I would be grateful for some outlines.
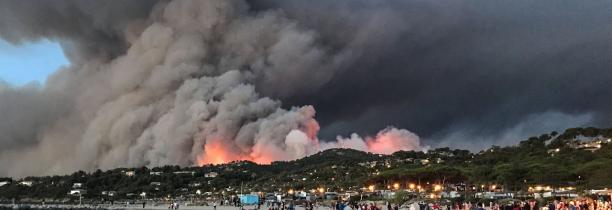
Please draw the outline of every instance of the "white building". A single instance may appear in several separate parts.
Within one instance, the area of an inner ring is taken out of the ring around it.
[[[189,183],[189,186],[192,187],[197,187],[201,186],[201,183],[199,182],[193,182]]]
[[[81,183],[73,183],[73,184],[72,188],[78,189],[83,187],[83,184]]]
[[[207,178],[214,178],[218,176],[218,173],[216,172],[208,172],[210,173],[206,173],[204,176]]]
[[[70,191],[69,194],[72,195],[81,195],[86,194],[86,190],[80,189],[74,189]]]
[[[443,198],[457,198],[461,197],[461,194],[457,191],[452,191],[448,192],[442,192],[440,196]]]
[[[1,183],[0,181],[0,187],[6,185],[10,183],[11,182],[6,181],[2,181]]]
[[[102,191],[101,194],[107,196],[114,196],[116,195],[116,191]]]
[[[194,174],[195,176],[195,172],[193,171],[177,171],[172,173],[175,173],[173,174],[180,175],[189,175],[189,174],[193,176]]]
[[[124,171],[124,174],[127,176],[131,177],[135,175],[135,171]]]
[[[21,185],[22,185],[30,187],[33,185],[33,181],[22,181],[18,183]]]

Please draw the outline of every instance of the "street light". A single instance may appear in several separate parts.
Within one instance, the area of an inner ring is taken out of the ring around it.
[[[375,188],[375,186],[373,185],[371,185],[368,187],[369,191],[374,192]]]
[[[394,189],[397,189],[395,190],[399,189],[400,186],[399,183],[396,183],[393,185]]]
[[[417,186],[413,183],[410,183],[409,186],[410,189],[413,189]]]
[[[434,191],[440,191],[442,187],[439,185],[434,185]]]

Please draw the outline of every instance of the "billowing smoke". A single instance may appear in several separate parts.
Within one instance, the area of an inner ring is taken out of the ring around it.
[[[612,88],[608,87],[612,76],[611,1],[504,0],[478,0],[467,2],[451,0],[379,1],[362,0],[340,1],[317,0],[309,1],[290,0],[140,1],[55,0],[42,2],[34,0],[0,0],[0,38],[16,44],[43,39],[60,42],[70,63],[49,78],[43,86],[11,87],[0,82],[0,176],[63,173],[81,169],[108,168],[119,166],[151,166],[167,164],[194,165],[244,159],[265,162],[297,158],[330,147],[348,147],[383,153],[399,149],[424,149],[421,145],[461,147],[475,151],[491,146],[513,144],[527,137],[575,126],[612,126]],[[421,139],[400,128],[407,128],[420,135]]]
[[[322,147],[325,149],[332,148],[348,148],[382,154],[391,154],[399,150],[421,150],[427,148],[421,146],[419,138],[417,135],[404,129],[399,129],[392,127],[390,127],[380,131],[375,137],[366,137],[364,138],[354,133],[349,138],[337,137],[337,142],[329,142],[323,143]]]
[[[321,143],[317,137],[319,125],[315,118],[315,108],[311,106],[281,107],[281,102],[270,97],[285,97],[297,92],[313,92],[329,81],[338,69],[356,58],[354,52],[363,50],[349,44],[342,46],[327,46],[317,33],[293,21],[280,11],[270,10],[253,12],[244,1],[177,1],[146,4],[119,1],[118,5],[130,4],[126,7],[103,3],[90,5],[88,1],[63,1],[51,4],[29,1],[4,1],[0,4],[2,37],[15,43],[43,38],[60,40],[71,60],[71,64],[50,77],[45,86],[20,89],[0,87],[0,107],[4,120],[1,124],[0,175],[16,176],[64,173],[76,170],[106,169],[116,167],[158,166],[167,164],[196,165],[242,160],[250,160],[262,163],[299,158],[330,147],[347,147],[386,154],[399,150],[421,149],[418,137],[410,132],[393,128],[385,129],[375,137],[363,139],[355,135],[346,140],[339,138],[337,143]],[[53,23],[45,26],[41,21]]]

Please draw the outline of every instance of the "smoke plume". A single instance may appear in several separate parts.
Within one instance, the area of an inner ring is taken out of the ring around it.
[[[271,10],[252,12],[244,1],[183,1],[159,2],[154,5],[121,1],[117,4],[82,1],[63,1],[56,4],[39,4],[33,1],[3,1],[2,6],[1,36],[15,43],[43,38],[55,39],[61,41],[72,63],[49,78],[45,86],[19,89],[7,87],[0,90],[0,111],[8,114],[0,127],[2,147],[0,157],[0,175],[16,176],[65,173],[76,170],[107,169],[117,167],[159,166],[168,164],[193,165],[228,162],[235,160],[250,160],[261,163],[300,158],[328,147],[321,147],[318,137],[319,125],[315,118],[315,108],[310,106],[281,107],[281,102],[270,97],[284,97],[297,92],[315,91],[328,81],[341,66],[354,59],[351,46],[335,47],[325,45],[317,33],[288,18],[281,11]],[[349,142],[366,146],[357,148],[372,152],[387,153],[401,149],[419,149],[418,137],[404,130],[388,129],[373,139],[362,139],[354,135]],[[348,144],[338,143],[342,148]]]
[[[257,0],[165,1],[30,0],[0,0],[0,38],[16,44],[46,39],[60,43],[71,64],[61,68],[41,86],[14,87],[0,83],[0,175],[18,176],[63,173],[79,170],[106,169],[121,166],[196,165],[246,159],[264,163],[298,158],[327,148],[344,147],[385,154],[401,149],[425,150],[425,145],[459,147],[478,151],[493,144],[509,145],[531,136],[575,126],[612,126],[611,96],[612,32],[612,2],[603,0],[584,1],[478,0],[468,2],[451,0],[379,1],[362,0],[342,1]]]

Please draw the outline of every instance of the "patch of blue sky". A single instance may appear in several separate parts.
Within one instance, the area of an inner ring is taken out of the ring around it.
[[[12,44],[0,39],[0,80],[3,80],[14,86],[22,86],[34,82],[44,84],[48,76],[55,72],[62,66],[68,65],[69,63],[59,43],[50,41],[45,39],[34,42],[27,42],[16,45]]]

